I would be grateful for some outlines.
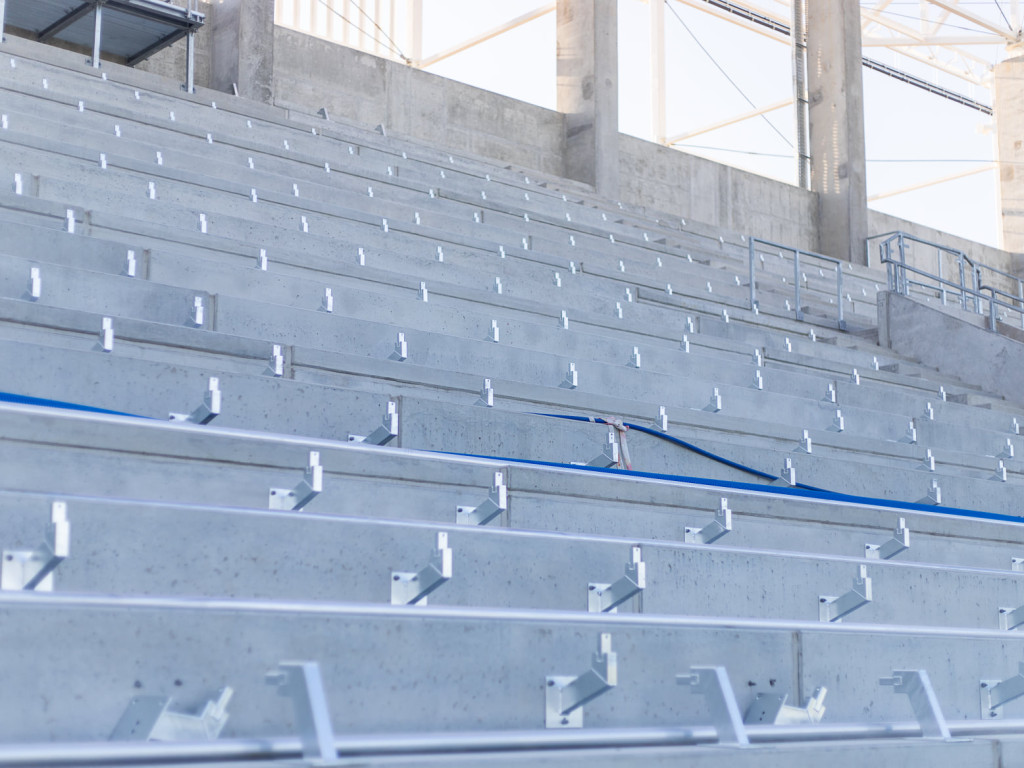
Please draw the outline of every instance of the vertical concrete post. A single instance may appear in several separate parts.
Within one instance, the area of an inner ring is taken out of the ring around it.
[[[231,92],[233,85],[237,85],[239,96],[272,104],[273,95],[275,0],[223,0],[214,7],[212,23],[212,63],[211,88]]]
[[[595,186],[599,193],[615,198],[619,192],[617,0],[557,0],[557,109],[566,115],[565,163],[567,176]]]
[[[824,254],[858,263],[866,262],[865,240],[868,235],[860,9],[859,0],[835,0],[831,2],[808,2],[806,19],[809,108],[809,131],[811,162],[811,189],[819,194],[819,250]]]
[[[1010,56],[994,68],[994,111],[997,146],[1002,237],[1002,249],[1017,253],[1024,252],[1024,54],[1024,50],[1011,49]]]

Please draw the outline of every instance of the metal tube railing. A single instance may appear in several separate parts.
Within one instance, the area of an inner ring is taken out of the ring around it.
[[[720,741],[718,730],[712,724],[683,727],[663,727],[569,730],[498,731],[355,735],[335,738],[334,742],[339,758],[357,758],[475,754],[584,749],[658,748],[714,744]],[[14,744],[0,747],[0,766],[33,766],[62,767],[122,764],[183,764],[215,761],[300,759],[303,755],[299,738],[224,739],[205,743],[101,742]],[[744,729],[750,744],[806,743],[828,741],[920,738],[924,735],[921,723],[910,721],[875,723],[849,723],[790,725],[748,724]],[[977,720],[950,720],[946,723],[951,736],[960,738],[1024,735],[1024,719]]]
[[[1019,314],[1021,327],[1024,328],[1024,279],[996,268],[974,261],[964,252],[902,232],[891,232],[871,239],[885,238],[878,246],[882,263],[886,265],[889,290],[908,296],[912,285],[937,291],[942,304],[946,306],[949,293],[957,292],[962,310],[988,316],[988,327],[994,331],[998,328],[998,306]],[[907,255],[910,244],[918,244],[936,249],[936,274],[907,265]],[[956,258],[957,282],[945,277],[944,256]],[[1017,288],[1014,294],[985,281],[985,275],[990,274]],[[921,275],[928,281],[912,281],[909,274]],[[894,246],[898,252],[898,257],[894,256]]]
[[[794,312],[795,319],[802,321],[804,317],[801,295],[801,261],[805,258],[818,259],[834,266],[836,277],[836,285],[837,327],[844,331],[846,327],[842,289],[843,284],[842,269],[842,261],[838,259],[813,252],[749,236],[748,244],[749,306],[752,310],[759,305],[757,296],[755,262],[758,244],[776,250],[781,254],[787,252],[793,254]]]

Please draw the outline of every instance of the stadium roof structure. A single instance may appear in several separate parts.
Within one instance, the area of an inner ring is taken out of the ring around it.
[[[185,37],[189,37],[188,90],[191,91],[194,77],[191,39],[196,30],[204,24],[205,17],[198,9],[198,0],[188,0],[186,7],[178,7],[164,0],[0,0],[0,32],[4,25],[19,28],[34,33],[40,42],[56,40],[93,49],[93,65],[99,67],[100,52],[123,58],[127,64],[134,65]]]

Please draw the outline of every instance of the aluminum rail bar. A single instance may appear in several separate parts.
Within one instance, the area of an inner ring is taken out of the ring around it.
[[[377,447],[320,438],[298,436],[278,433],[175,423],[130,416],[119,416],[66,410],[58,411],[50,407],[0,403],[0,412],[16,413],[32,416],[60,414],[62,419],[90,422],[105,422],[111,424],[131,424],[147,429],[196,430],[202,433],[204,441],[215,436],[270,444],[295,446],[313,450],[378,451]],[[551,466],[501,457],[480,457],[406,448],[388,448],[388,455],[423,460],[501,469],[511,464],[529,466],[540,471],[578,476],[593,476],[591,471],[570,466]],[[884,504],[795,495],[786,495],[791,502],[816,504],[839,508],[854,506],[860,509],[890,512],[901,509],[906,509],[917,515],[946,519],[950,516],[938,511],[921,509],[911,501],[903,503],[896,501]],[[615,479],[622,481],[649,483],[670,487],[684,487],[721,493],[722,486],[707,482],[674,478],[626,475]],[[779,498],[778,490],[766,490],[729,486],[729,494],[739,497],[755,499]],[[1018,522],[999,519],[984,519],[986,525],[1018,525]],[[152,500],[138,500],[148,504]]]
[[[339,758],[458,754],[500,752],[616,748],[677,747],[719,743],[717,728],[707,725],[675,728],[597,729],[573,731],[519,731],[466,733],[358,735],[335,738],[334,742]],[[0,766],[91,766],[146,762],[166,764],[184,764],[202,761],[272,760],[301,758],[301,746],[298,738],[234,739],[200,743],[120,742],[49,743],[0,746]],[[799,725],[795,726],[747,725],[746,731],[750,744],[777,744],[923,737],[922,728],[917,722],[903,721],[887,723],[860,723]],[[1024,735],[1024,719],[990,721],[957,721],[948,723],[952,737]]]
[[[611,614],[558,610],[456,607],[452,606],[406,606],[318,601],[242,599],[195,597],[106,596],[91,594],[18,592],[0,592],[0,608],[52,611],[81,609],[216,612],[252,615],[292,616],[296,615],[346,617],[377,619],[405,619],[413,615],[421,619],[449,619],[463,621],[485,621],[588,627],[655,627],[681,629],[690,628],[763,631],[775,631],[925,638],[924,637],[996,640],[1008,644],[1024,644],[1024,634],[999,629],[842,623],[834,624],[804,620],[638,614]]]

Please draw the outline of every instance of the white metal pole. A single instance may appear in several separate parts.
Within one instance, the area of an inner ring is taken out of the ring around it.
[[[664,7],[665,0],[650,0],[651,89],[652,111],[652,130],[655,143],[665,144],[667,132],[666,119],[666,83]]]
[[[5,16],[5,10],[6,0],[0,0],[0,43],[4,42],[3,41],[3,37]]]
[[[418,66],[422,58],[422,52],[423,4],[422,0],[407,0],[407,25],[408,54],[414,66]]]
[[[102,35],[102,14],[103,2],[97,2],[95,6],[94,35],[92,64],[93,68],[100,68],[101,39]]]

